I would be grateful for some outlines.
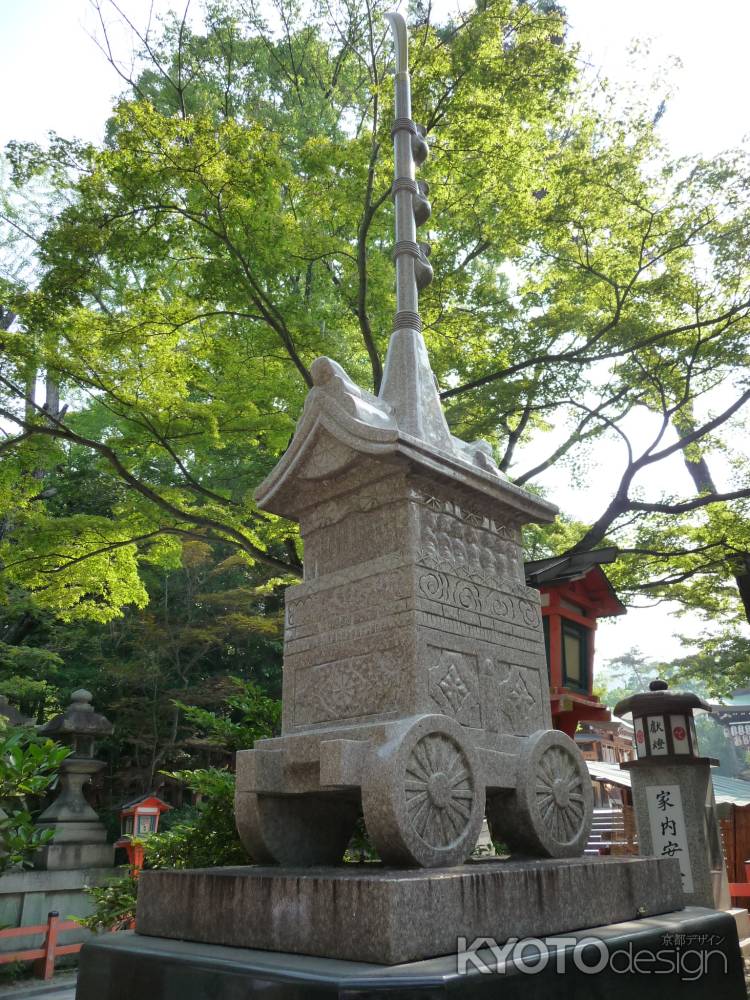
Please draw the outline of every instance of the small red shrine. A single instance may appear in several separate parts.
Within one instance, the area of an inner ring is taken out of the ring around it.
[[[153,794],[148,793],[123,805],[120,812],[121,828],[121,836],[114,845],[125,849],[131,868],[139,870],[143,867],[144,849],[141,839],[157,832],[161,814],[171,809],[171,806]]]
[[[551,708],[554,727],[573,737],[579,721],[609,721],[610,712],[593,693],[593,671],[596,627],[599,618],[624,614],[626,610],[600,565],[613,562],[617,555],[617,548],[611,547],[525,563],[526,583],[540,591],[550,686]]]

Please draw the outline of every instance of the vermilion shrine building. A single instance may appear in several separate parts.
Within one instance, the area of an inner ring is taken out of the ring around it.
[[[579,722],[605,722],[610,720],[610,712],[593,693],[593,676],[596,627],[599,618],[625,614],[626,609],[617,596],[601,565],[615,561],[617,548],[611,547],[588,552],[534,561],[525,563],[526,582],[540,591],[549,676],[552,718],[554,727],[573,737]]]

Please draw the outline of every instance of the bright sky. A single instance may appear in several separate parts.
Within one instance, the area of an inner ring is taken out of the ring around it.
[[[661,122],[662,133],[676,155],[711,155],[739,143],[748,127],[744,106],[750,89],[750,61],[747,56],[747,40],[750,36],[750,4],[745,0],[714,0],[708,10],[704,0],[566,0],[571,37],[582,44],[581,56],[616,83],[640,81],[647,87],[658,68],[677,56],[683,65],[672,76],[679,88]],[[10,139],[44,141],[48,131],[98,142],[113,100],[123,85],[89,35],[97,32],[97,20],[88,0],[0,0],[0,36],[3,52],[0,62],[0,146]],[[638,644],[649,657],[667,659],[685,652],[673,632],[699,633],[703,626],[693,618],[675,619],[670,608],[663,606],[640,611],[633,609],[621,619],[601,623],[597,639],[599,661]],[[585,488],[572,486],[562,471],[544,480],[559,505],[583,521],[601,512],[621,462],[614,448],[605,460],[593,465]],[[677,458],[647,489],[655,497],[661,483],[681,483],[687,493],[691,486]],[[121,0],[121,6],[139,26],[145,24],[151,0]],[[631,41],[649,39],[649,51],[634,64],[628,54]],[[448,9],[457,0],[443,0]],[[168,3],[155,3],[157,11]]]

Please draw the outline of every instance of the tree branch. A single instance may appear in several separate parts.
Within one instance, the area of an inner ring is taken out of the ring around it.
[[[734,500],[750,498],[750,487],[744,489],[723,493],[708,493],[685,502],[671,503],[653,503],[628,500],[627,509],[635,511],[671,514],[679,514],[689,512],[715,503],[726,502]]]
[[[600,340],[604,332],[610,332],[616,324],[615,317],[578,348],[558,353],[544,352],[505,368],[497,370],[458,386],[445,390],[440,394],[442,399],[451,398],[484,386],[530,368],[544,364],[549,365],[563,362],[587,365],[597,362],[631,355],[643,348],[652,346],[677,335],[725,322],[750,309],[750,298],[721,314],[710,319],[677,326],[642,339],[626,347],[595,354],[586,354],[590,347]]]
[[[103,443],[77,434],[60,420],[47,412],[32,400],[28,400],[35,409],[46,417],[48,425],[33,424],[4,408],[0,408],[0,414],[33,435],[39,434],[74,443],[94,451],[106,459],[124,482],[133,490],[176,519],[209,529],[231,541],[254,558],[284,572],[299,576],[299,571],[285,562],[259,548],[238,529],[200,514],[186,511],[166,499],[128,470],[113,449]],[[8,379],[0,375],[0,381],[20,399],[28,399],[23,392]]]

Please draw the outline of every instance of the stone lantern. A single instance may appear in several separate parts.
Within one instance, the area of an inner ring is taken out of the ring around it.
[[[615,709],[615,715],[620,715],[624,712],[632,714],[635,746],[638,760],[660,757],[687,756],[695,758],[699,757],[693,714],[695,708],[710,712],[710,706],[692,692],[670,692],[666,681],[656,680],[651,682],[649,692],[634,695],[620,702]]]
[[[635,814],[641,854],[678,858],[686,904],[724,909],[730,905],[728,886],[716,814],[715,802],[710,770],[719,761],[699,755],[693,713],[696,709],[710,712],[710,706],[694,693],[669,691],[666,681],[656,680],[651,682],[649,691],[631,696],[621,701],[614,709],[615,716],[632,715],[637,759],[624,762],[620,768],[630,770]]]
[[[126,852],[131,869],[138,870],[143,868],[145,850],[143,839],[158,831],[161,815],[173,808],[154,794],[147,793],[123,805],[120,812],[121,828],[121,836],[115,843],[115,848],[123,848]]]
[[[114,846],[107,843],[105,828],[83,795],[83,786],[106,765],[95,757],[97,741],[113,733],[112,722],[93,710],[91,693],[83,689],[73,692],[69,708],[39,729],[40,734],[47,736],[71,748],[72,752],[60,767],[60,791],[56,799],[40,816],[36,825],[43,829],[55,829],[53,840],[36,854],[34,863],[36,868],[55,870],[112,867],[114,862]]]

